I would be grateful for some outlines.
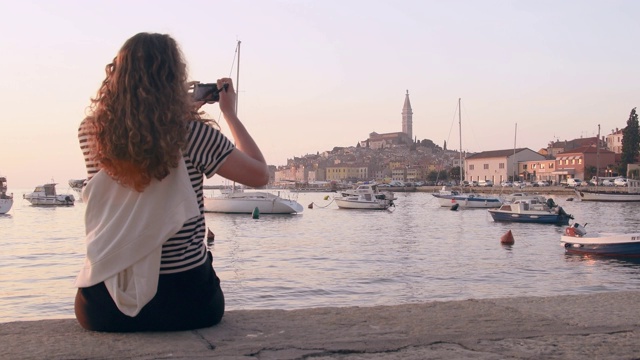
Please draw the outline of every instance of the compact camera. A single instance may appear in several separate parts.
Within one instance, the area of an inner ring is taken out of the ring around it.
[[[224,84],[224,86],[219,90],[216,83],[196,83],[192,94],[193,100],[196,101],[215,102],[219,101],[219,94],[222,90],[226,91],[228,87],[228,84]]]

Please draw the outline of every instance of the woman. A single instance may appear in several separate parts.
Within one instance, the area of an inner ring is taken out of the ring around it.
[[[86,206],[85,218],[87,250],[85,264],[76,281],[75,313],[80,325],[88,330],[125,332],[134,331],[177,331],[213,326],[220,321],[224,312],[224,296],[212,265],[212,258],[204,243],[205,229],[203,198],[203,174],[209,178],[216,173],[230,180],[254,187],[264,186],[268,181],[268,169],[262,153],[235,113],[235,94],[231,78],[217,79],[217,88],[228,87],[219,95],[219,106],[234,138],[235,145],[208,122],[200,118],[196,110],[205,103],[194,103],[188,92],[186,66],[177,43],[167,34],[139,33],[126,41],[112,62],[106,66],[106,77],[91,104],[89,116],[80,124],[79,139],[87,168],[88,180],[82,196]]]

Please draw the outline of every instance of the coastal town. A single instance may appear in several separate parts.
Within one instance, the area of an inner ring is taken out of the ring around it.
[[[367,138],[349,147],[335,147],[331,150],[288,159],[286,166],[271,166],[273,185],[279,187],[323,187],[338,183],[354,183],[364,181],[374,181],[381,184],[456,185],[463,184],[497,186],[508,186],[514,183],[529,184],[565,185],[577,182],[588,184],[591,179],[600,178],[626,177],[638,172],[638,166],[628,163],[626,174],[620,171],[623,144],[623,130],[618,128],[605,135],[592,137],[583,137],[561,141],[550,141],[546,148],[536,149],[522,148],[494,149],[473,153],[447,148],[446,143],[441,146],[428,139],[418,140],[412,134],[413,113],[408,90],[402,108],[401,131],[381,134],[372,131]],[[464,169],[460,177],[460,168]],[[635,117],[635,109],[631,112]]]

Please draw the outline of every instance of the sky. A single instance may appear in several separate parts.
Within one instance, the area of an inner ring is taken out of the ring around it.
[[[589,137],[607,134],[625,127],[630,111],[640,103],[639,1],[487,0],[402,0],[394,1],[368,0],[276,1],[272,0],[206,1],[69,0],[17,1],[0,0],[0,90],[1,106],[0,175],[7,176],[9,188],[28,188],[54,180],[61,190],[68,180],[87,177],[77,139],[77,128],[105,75],[104,69],[127,39],[139,32],[169,33],[180,45],[186,59],[191,80],[211,82],[222,76],[239,80],[239,117],[257,142],[270,165],[285,165],[288,159],[330,150],[336,146],[353,146],[373,133],[402,132],[402,107],[408,90],[413,111],[413,134],[418,140],[427,139],[447,148],[474,152],[527,147],[537,152],[551,141]],[[221,119],[217,105],[207,105],[203,108],[213,119]],[[239,75],[235,67],[237,41],[241,41]],[[462,120],[458,120],[457,103],[461,98]],[[212,184],[222,180],[217,176],[204,182]],[[222,119],[221,130],[231,136]],[[463,137],[459,142],[459,122]]]

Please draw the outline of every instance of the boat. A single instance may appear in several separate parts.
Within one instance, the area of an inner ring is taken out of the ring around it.
[[[6,214],[11,208],[13,204],[13,194],[7,195],[7,181],[6,177],[0,177],[0,214]]]
[[[372,193],[377,195],[382,193],[387,198],[393,200],[397,199],[393,191],[387,190],[381,190],[380,186],[374,183],[375,184],[360,184],[355,188],[349,189],[345,189],[341,191],[341,196],[344,197],[352,195],[365,194],[370,194]],[[391,190],[391,187],[387,188]]]
[[[561,237],[561,243],[564,248],[566,253],[571,254],[591,255],[621,257],[640,257],[640,233],[630,233],[626,234],[614,233],[588,233],[583,225],[575,223],[565,229],[565,233]]]
[[[72,189],[75,191],[80,195],[82,194],[83,187],[85,183],[86,179],[70,179],[69,181],[68,179],[68,183],[71,189]]]
[[[241,189],[235,189],[221,193],[221,195],[204,198],[204,211],[212,213],[247,214],[253,214],[257,207],[260,214],[289,214],[302,213],[304,209],[302,205],[293,199],[288,199],[280,196],[280,191],[276,194],[263,191],[245,191]]]
[[[555,204],[552,199],[548,199],[547,202],[542,202],[537,199],[521,199],[511,203],[505,203],[500,208],[488,210],[494,221],[499,222],[541,223],[548,224],[557,224],[559,225],[568,224],[569,220],[573,219],[572,215],[566,213],[561,206]]]
[[[245,192],[242,188],[236,187],[235,183],[230,188],[221,190],[221,195],[204,198],[204,211],[212,213],[247,214],[253,214],[257,210],[261,214],[293,214],[303,212],[303,206],[293,199],[287,199],[280,196],[280,191],[276,194],[262,191],[251,191]],[[235,107],[238,108],[239,80],[240,48],[241,42],[237,40],[237,45],[236,49],[237,53],[236,82],[236,100]]]
[[[606,187],[600,187],[596,186],[594,189],[588,188],[589,189],[577,188],[574,189],[577,197],[582,201],[618,202],[640,202],[640,180],[636,179],[627,179],[627,185],[623,189]]]
[[[440,206],[443,207],[450,207],[457,204],[459,207],[466,208],[498,208],[503,205],[504,200],[498,196],[469,193],[461,193],[455,190],[448,190],[445,185],[438,193],[431,193],[437,199]]]
[[[439,205],[442,207],[455,207],[456,211],[459,208],[498,208],[505,202],[498,196],[468,193],[463,193],[453,190],[448,190],[444,185],[439,192],[431,194],[438,200]],[[471,179],[465,182],[464,177],[465,174],[462,155],[462,141],[461,118],[461,98],[458,98],[459,141],[460,147],[459,152],[460,176],[461,184],[470,184],[476,182]]]
[[[363,184],[354,189],[341,192],[341,196],[334,197],[334,200],[340,209],[356,209],[379,210],[385,210],[392,206],[396,207],[393,201],[396,199],[393,192],[385,191],[380,191],[376,184]]]
[[[75,198],[73,194],[57,194],[55,186],[58,185],[55,183],[49,183],[36,186],[33,192],[28,194],[23,194],[23,198],[29,201],[32,205],[53,206],[67,206],[74,205],[75,201]]]

